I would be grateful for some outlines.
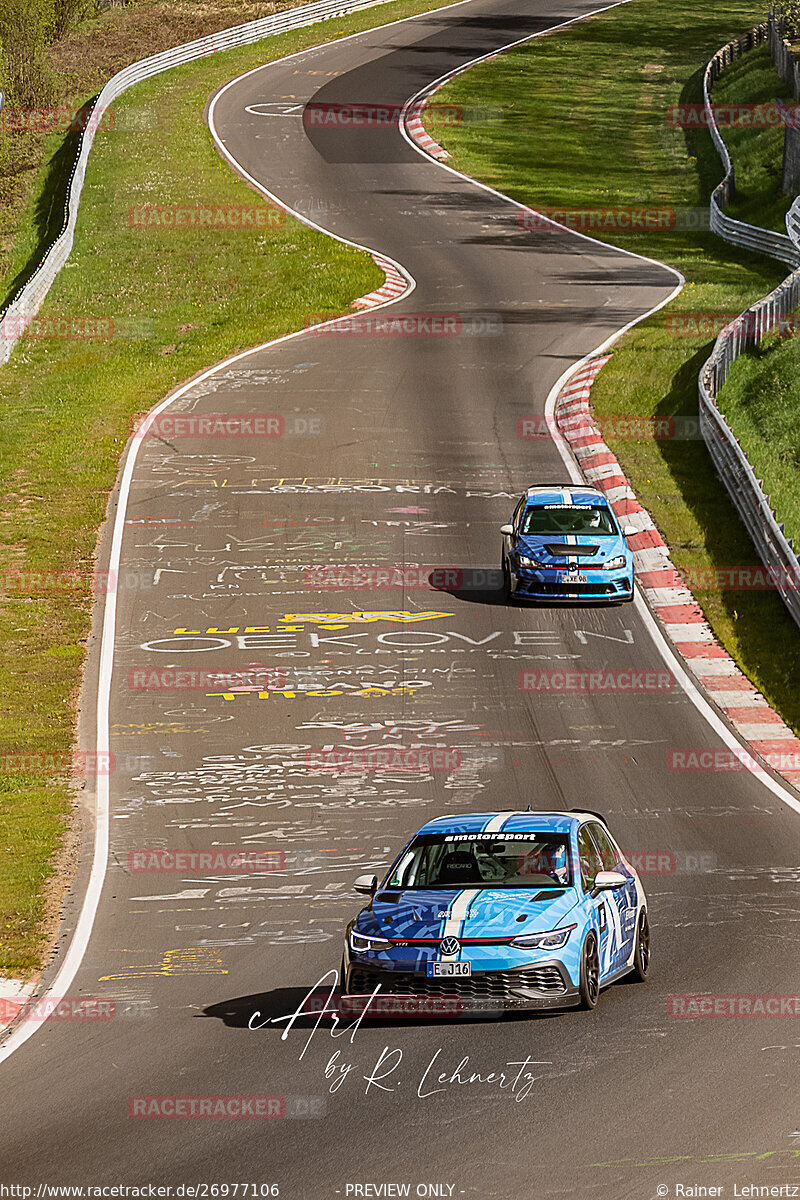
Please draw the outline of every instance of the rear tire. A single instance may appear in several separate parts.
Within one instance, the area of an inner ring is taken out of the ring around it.
[[[599,956],[597,942],[594,933],[590,932],[586,937],[581,955],[579,992],[580,998],[580,1007],[584,1010],[591,1010],[595,1008],[598,1001],[600,986],[600,977]]]
[[[648,976],[651,958],[649,921],[646,909],[642,909],[638,920],[635,947],[632,966],[633,966],[632,975],[634,979],[640,982],[644,982]]]

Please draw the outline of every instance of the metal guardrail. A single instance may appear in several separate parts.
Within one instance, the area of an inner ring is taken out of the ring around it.
[[[781,328],[782,320],[800,304],[800,270],[795,269],[773,292],[749,308],[720,332],[711,355],[698,376],[701,433],[717,470],[761,558],[793,619],[800,627],[800,565],[791,540],[787,538],[742,447],[717,406],[716,398],[727,378],[732,361],[754,346],[767,334]],[[768,36],[767,23],[750,31],[746,36],[722,47],[707,65],[704,80],[705,119],[725,169],[725,177],[711,195],[711,229],[730,242],[768,254],[796,268],[800,262],[800,249],[790,237],[732,220],[722,212],[722,206],[734,195],[734,170],[730,155],[717,127],[710,101],[711,85],[725,67],[746,50],[764,42]]]
[[[731,243],[778,259],[793,268],[800,266],[800,251],[787,235],[767,230],[733,219],[724,213],[723,208],[733,197],[735,190],[735,171],[729,152],[716,124],[710,97],[713,84],[726,67],[748,50],[769,40],[768,22],[751,29],[745,35],[728,43],[719,50],[707,64],[703,79],[704,119],[722,161],[725,172],[724,178],[712,193],[710,201],[710,229]]]
[[[797,197],[787,213],[785,218],[788,235],[795,245],[800,249],[800,197]]]
[[[7,361],[16,343],[38,311],[57,275],[67,261],[72,249],[80,199],[94,135],[110,105],[131,86],[172,68],[227,49],[254,43],[267,37],[383,4],[390,0],[320,0],[314,3],[228,29],[143,59],[121,70],[106,83],[86,119],[68,186],[62,229],[45,254],[36,271],[0,316],[0,364]]]
[[[770,7],[768,23],[768,37],[772,61],[781,77],[789,86],[795,101],[800,101],[800,66],[795,55],[792,51],[788,39],[797,36],[800,8],[796,2],[787,3],[773,3]]]

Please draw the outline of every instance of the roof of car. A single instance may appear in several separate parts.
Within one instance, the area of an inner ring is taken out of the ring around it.
[[[553,505],[562,506],[587,505],[607,507],[607,500],[605,494],[598,489],[583,485],[566,485],[562,486],[549,485],[532,487],[527,490],[526,495],[528,502],[532,502],[536,505]]]
[[[487,832],[487,827],[491,826],[489,833],[500,833],[567,832],[586,819],[597,820],[593,814],[586,813],[525,810],[496,810],[498,811],[473,814],[453,814],[433,819],[419,829],[418,834],[447,833],[476,833]]]

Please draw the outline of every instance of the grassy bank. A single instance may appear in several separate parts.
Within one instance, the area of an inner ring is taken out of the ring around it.
[[[800,322],[795,321],[787,338],[771,337],[757,349],[737,360],[719,398],[721,408],[744,446],[758,477],[763,479],[772,504],[784,523],[787,534],[800,546],[800,350],[795,336],[800,332]],[[782,192],[782,160],[784,132],[782,128],[766,130],[732,128],[724,132],[736,166],[736,195],[727,210],[733,217],[785,232],[785,216],[794,197]],[[752,102],[773,106],[777,96],[789,104],[794,103],[774,68],[767,48],[758,48],[724,72],[714,92],[714,102],[724,105]]]
[[[227,355],[303,326],[307,315],[346,311],[352,299],[376,287],[383,277],[367,254],[350,250],[292,220],[273,225],[268,206],[224,165],[212,146],[202,115],[209,93],[234,75],[290,52],[437,6],[419,1],[389,4],[183,67],[132,89],[118,102],[116,127],[99,131],[90,160],[73,254],[51,291],[41,313],[40,332],[46,334],[54,317],[101,318],[112,337],[63,340],[27,335],[0,374],[0,578],[0,928],[0,971],[22,975],[38,966],[48,931],[44,919],[56,854],[71,807],[67,763],[74,738],[77,699],[90,617],[89,579],[97,534],[134,415],[147,410],[178,382]],[[141,204],[214,208],[239,205],[266,214],[264,227],[199,229],[136,227],[129,223],[129,208]],[[48,169],[44,166],[33,193],[32,211],[46,204]],[[157,113],[157,138],[140,135],[141,113]],[[39,756],[33,764],[12,756]],[[56,572],[73,573],[54,583]]]
[[[720,129],[735,163],[735,195],[725,210],[727,214],[739,220],[785,233],[785,216],[794,197],[783,193],[781,186],[784,127],[748,127],[744,124],[735,124]],[[723,72],[713,89],[712,100],[715,107],[762,105],[764,113],[775,113],[778,101],[794,107],[795,103],[789,90],[773,66],[768,47],[762,46],[744,55]]]
[[[722,171],[708,132],[679,128],[668,117],[672,107],[701,103],[704,64],[720,45],[763,19],[762,7],[744,0],[730,0],[702,10],[685,0],[640,0],[506,53],[458,77],[436,99],[471,109],[503,109],[504,121],[490,125],[467,124],[436,132],[453,156],[455,166],[537,209],[607,210],[605,239],[677,267],[687,279],[686,287],[668,308],[634,329],[618,346],[592,389],[596,414],[605,422],[621,415],[645,418],[697,417],[697,373],[711,350],[717,327],[772,289],[784,274],[778,263],[739,251],[706,232],[692,229]],[[752,546],[714,471],[702,440],[620,440],[608,435],[608,440],[671,548],[677,567],[689,577],[709,579],[708,571],[757,563]],[[800,728],[800,698],[796,665],[800,658],[800,634],[775,593],[692,587],[722,643],[795,729]],[[628,232],[613,218],[614,208],[675,209],[673,228]],[[593,234],[588,218],[573,217],[573,223]]]
[[[729,377],[719,396],[719,406],[744,446],[757,477],[762,480],[772,506],[784,524],[786,535],[793,539],[796,550],[800,548],[800,346],[797,341],[800,325],[795,317],[791,335],[784,338],[774,336],[765,340],[761,347],[743,356],[733,364]]]
[[[25,278],[60,227],[63,194],[74,157],[75,139],[66,133],[71,119],[113,74],[133,62],[185,42],[298,5],[305,0],[125,0],[124,6],[110,6],[103,0],[5,0],[0,9],[0,87],[6,94],[0,121],[0,310]],[[48,175],[47,193],[41,192],[39,175],[46,164]],[[34,207],[28,202],[37,193],[43,200]]]

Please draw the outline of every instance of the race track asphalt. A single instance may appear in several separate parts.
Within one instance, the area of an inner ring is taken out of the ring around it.
[[[283,437],[146,436],[138,452],[124,530],[111,701],[112,750],[110,863],[92,936],[70,993],[114,999],[110,1021],[48,1020],[1,1065],[3,1180],[22,1184],[275,1183],[286,1200],[352,1196],[355,1184],[436,1185],[455,1197],[649,1197],[676,1184],[790,1184],[798,1179],[796,1089],[799,1042],[792,1020],[675,1019],[666,1012],[670,994],[793,994],[797,989],[797,815],[750,773],[670,771],[671,750],[723,744],[683,691],[547,694],[519,689],[520,671],[561,668],[664,671],[664,660],[639,609],[504,605],[487,574],[499,566],[500,527],[527,485],[565,481],[566,469],[550,438],[519,439],[517,421],[542,414],[549,391],[568,366],[671,293],[676,279],[666,269],[566,233],[523,228],[517,208],[422,158],[394,126],[335,128],[313,124],[307,105],[397,105],[458,64],[591,10],[591,5],[537,0],[474,0],[259,68],[223,91],[213,110],[218,139],[242,171],[329,231],[397,259],[417,283],[411,296],[382,311],[451,318],[445,336],[308,332],[228,364],[181,396],[171,414],[280,414]],[[482,1021],[369,1023],[335,1040],[325,1026],[247,1028],[251,1018],[289,1014],[324,973],[339,966],[344,926],[360,905],[350,886],[355,875],[387,864],[415,826],[437,814],[525,807],[600,809],[629,853],[661,852],[668,870],[644,878],[651,906],[655,965],[647,985],[619,984],[602,993],[598,1009]],[[129,1117],[131,1096],[259,1094],[282,1097],[286,1116],[270,1120],[164,1120]],[[129,855],[137,849],[205,850],[214,847],[272,850],[285,854],[281,871],[249,875],[131,871]],[[322,748],[446,747],[461,763],[452,771],[314,773],[308,757]],[[263,673],[281,692],[139,686],[151,668]],[[405,587],[320,586],[312,567],[406,567]],[[459,1081],[530,1060],[531,1087]],[[416,582],[416,564],[463,571],[449,591]],[[84,706],[90,714],[99,660],[94,644]],[[386,1079],[370,1084],[382,1055]]]

